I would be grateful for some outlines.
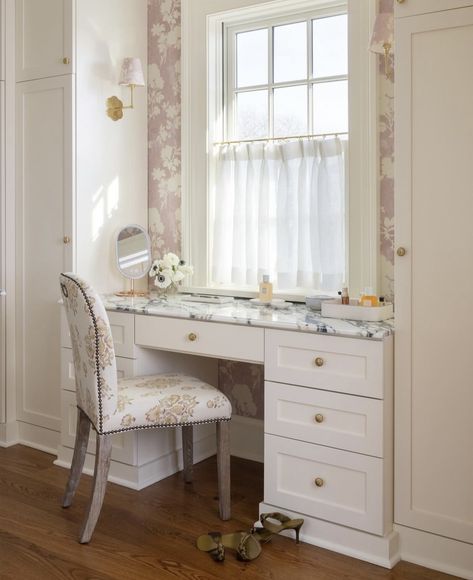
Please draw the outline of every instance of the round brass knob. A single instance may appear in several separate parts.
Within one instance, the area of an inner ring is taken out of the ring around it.
[[[324,420],[324,416],[321,414],[316,414],[315,417],[315,421],[318,423],[322,423]]]
[[[397,0],[397,3],[401,4],[404,3],[405,0]]]
[[[63,238],[63,242],[66,246],[67,245],[71,243],[71,238],[69,236],[65,235]]]
[[[322,487],[324,484],[324,480],[322,478],[318,477],[319,478],[316,478],[314,482],[317,487]]]
[[[317,357],[315,360],[315,364],[317,367],[321,367],[323,366],[325,361],[324,360],[322,357]]]
[[[69,65],[71,61],[70,62],[70,58],[66,57],[64,57],[63,60],[63,64],[65,65]]]
[[[197,339],[197,335],[194,333],[192,332],[188,334],[188,340],[192,342],[196,341]]]
[[[403,247],[399,247],[397,250],[397,255],[400,257],[402,257],[406,255],[406,249]]]

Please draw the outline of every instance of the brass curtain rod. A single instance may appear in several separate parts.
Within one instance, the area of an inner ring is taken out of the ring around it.
[[[220,142],[216,142],[213,144],[214,146],[223,145],[240,144],[245,143],[264,142],[277,141],[290,140],[294,140],[308,138],[322,137],[331,136],[348,135],[348,132],[335,132],[331,133],[326,133],[305,135],[301,135],[285,137],[264,138],[241,140],[226,141]]]

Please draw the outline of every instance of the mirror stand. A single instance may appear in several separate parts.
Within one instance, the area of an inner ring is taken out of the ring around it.
[[[141,226],[135,224],[131,224],[124,227],[118,232],[116,240],[116,251],[117,267],[124,278],[131,280],[131,290],[119,291],[115,293],[117,296],[132,297],[145,297],[150,294],[145,291],[135,291],[135,280],[141,279],[147,276],[152,263],[150,238],[146,230]]]
[[[149,296],[149,292],[145,291],[136,291],[134,287],[135,280],[131,277],[131,289],[129,290],[115,292],[116,297],[117,296],[124,297],[145,297]]]

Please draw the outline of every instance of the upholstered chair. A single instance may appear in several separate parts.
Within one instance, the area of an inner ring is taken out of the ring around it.
[[[113,342],[107,314],[99,296],[87,283],[74,274],[60,274],[60,284],[71,337],[75,375],[78,413],[78,421],[72,465],[63,502],[64,507],[70,507],[83,469],[91,425],[96,432],[96,450],[93,489],[80,535],[80,543],[89,543],[97,522],[104,498],[111,456],[112,434],[140,429],[182,427],[184,475],[185,482],[192,481],[193,425],[205,423],[216,423],[219,500],[219,509],[221,520],[230,519],[230,480],[229,421],[231,417],[231,404],[225,395],[214,387],[196,378],[179,374],[166,374],[128,378],[118,380]]]

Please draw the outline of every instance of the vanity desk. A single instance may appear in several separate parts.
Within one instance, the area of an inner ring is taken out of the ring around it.
[[[398,559],[397,535],[393,530],[393,322],[369,323],[324,318],[302,305],[293,305],[287,311],[255,306],[244,300],[218,305],[182,301],[178,296],[169,299],[129,298],[107,295],[103,299],[110,318],[120,376],[181,370],[217,385],[217,359],[227,359],[263,364],[265,384],[264,445],[264,498],[259,511],[281,511],[306,518],[301,537],[305,541],[388,567],[394,566]],[[111,480],[138,490],[175,472],[180,468],[179,441],[174,430],[151,430],[117,434],[112,456]],[[75,400],[72,355],[65,321],[62,333],[62,432],[57,464],[68,466],[72,457],[75,425]],[[204,425],[195,430],[195,462],[215,453],[212,426]],[[91,444],[85,468],[92,468],[93,448]]]

